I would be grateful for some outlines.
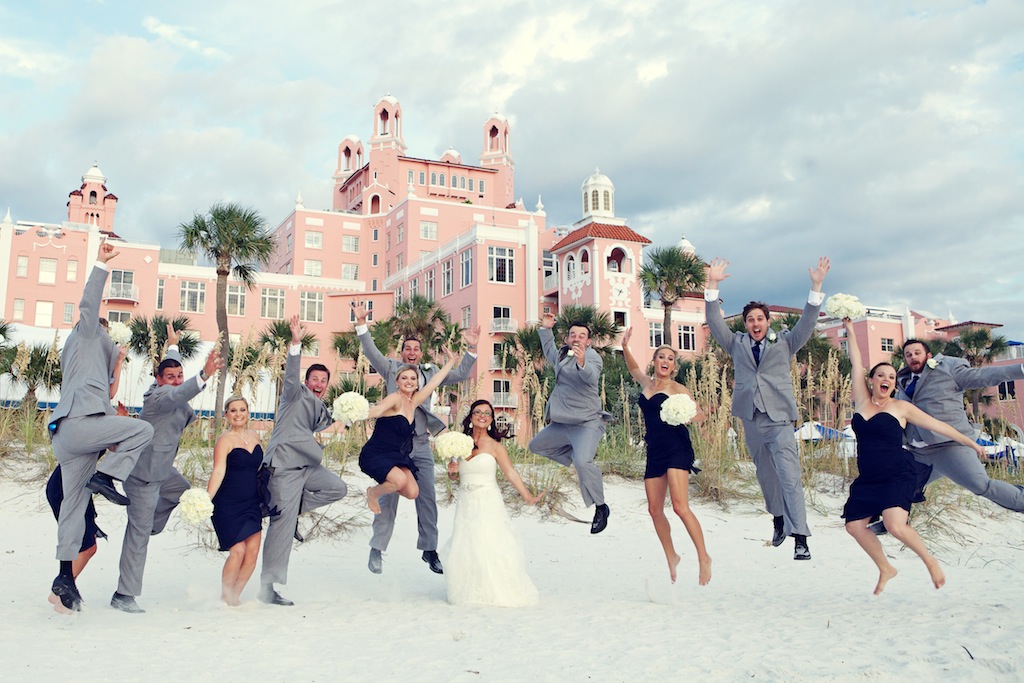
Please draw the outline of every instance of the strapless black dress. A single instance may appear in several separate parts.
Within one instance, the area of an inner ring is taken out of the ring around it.
[[[393,467],[407,467],[414,475],[418,470],[410,456],[412,449],[413,426],[402,414],[377,418],[371,437],[362,448],[359,458],[360,469],[379,483],[383,483]]]
[[[259,490],[257,473],[263,459],[263,451],[260,445],[256,445],[252,453],[239,446],[228,453],[224,478],[213,499],[214,509],[212,516],[212,522],[220,544],[220,550],[224,551],[262,530],[261,500]]]
[[[694,474],[701,471],[693,465],[695,457],[687,425],[670,425],[664,422],[660,416],[662,405],[669,396],[663,393],[658,393],[648,400],[642,393],[639,397],[638,405],[643,414],[646,428],[645,438],[647,454],[647,463],[644,478],[656,478],[665,475],[669,468],[687,470]]]

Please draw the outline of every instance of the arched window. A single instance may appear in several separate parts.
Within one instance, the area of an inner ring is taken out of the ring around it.
[[[89,204],[93,205],[97,204],[97,192],[95,191],[91,191],[89,195]]]
[[[459,178],[459,185],[460,189],[466,189],[466,178],[467,177],[463,176]]]
[[[586,274],[590,272],[590,256],[588,250],[584,249],[580,255],[580,270],[581,274]]]
[[[380,114],[379,121],[379,135],[385,136],[389,134],[389,115],[387,109],[382,109]]]
[[[499,132],[496,126],[492,126],[489,131],[488,150],[491,151],[496,151],[498,148],[498,138]]]
[[[599,210],[599,191],[595,189],[592,192],[591,200],[592,206],[592,210],[595,211]]]
[[[623,249],[615,247],[609,256],[606,265],[606,267],[609,272],[625,272],[624,267],[628,266],[626,255]]]
[[[571,280],[575,279],[576,275],[576,263],[575,259],[573,255],[568,255],[565,262],[565,268],[566,280]]]
[[[343,170],[347,171],[351,170],[351,162],[352,152],[350,148],[346,147],[343,151]]]
[[[437,176],[436,172],[431,172],[430,177],[430,184],[432,185],[436,185],[437,183]]]
[[[380,208],[381,204],[380,200],[380,196],[375,194],[371,197],[370,206],[370,213],[375,214],[380,212]]]
[[[589,196],[587,192],[583,192],[583,213],[585,214],[589,213]]]
[[[606,211],[611,211],[610,191],[606,189],[603,193],[603,209]]]
[[[443,173],[439,174],[439,186],[444,187],[445,185],[445,175],[446,174]]]

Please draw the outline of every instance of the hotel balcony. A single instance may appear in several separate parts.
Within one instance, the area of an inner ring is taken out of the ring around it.
[[[559,276],[557,272],[544,277],[542,286],[544,294],[558,289],[559,283]]]
[[[518,394],[508,393],[502,393],[494,393],[492,400],[492,403],[495,408],[518,408]]]
[[[515,333],[518,329],[518,322],[516,319],[506,318],[492,318],[490,326],[490,333]]]
[[[103,298],[104,301],[123,301],[135,303],[139,303],[139,289],[137,286],[122,284],[108,284],[104,291]]]

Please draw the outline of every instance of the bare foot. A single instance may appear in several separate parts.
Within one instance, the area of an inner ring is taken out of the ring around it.
[[[924,561],[929,571],[931,578],[936,589],[941,588],[945,583],[945,576],[943,571],[937,560],[933,556],[923,560]]]
[[[48,600],[53,606],[54,611],[60,614],[71,614],[73,611],[65,607],[58,596],[51,592],[48,596]]]
[[[381,514],[381,508],[379,504],[379,496],[373,492],[376,487],[372,487],[367,489],[366,493],[368,509],[375,514]]]
[[[699,560],[699,585],[703,586],[708,584],[711,579],[711,566],[712,562],[711,557],[707,556],[703,559]]]
[[[880,570],[879,580],[874,591],[874,595],[878,595],[882,593],[887,582],[895,577],[898,573],[896,569],[890,565],[885,569]]]
[[[668,558],[668,562],[670,570],[671,583],[675,584],[677,577],[677,568],[682,558],[677,554],[673,554],[671,558]]]

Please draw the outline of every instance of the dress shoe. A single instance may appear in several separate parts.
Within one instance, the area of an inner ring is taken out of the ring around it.
[[[607,527],[607,523],[610,512],[610,508],[605,504],[596,505],[595,513],[591,528],[591,534],[597,534],[602,532]]]
[[[806,536],[794,534],[795,541],[794,552],[794,560],[811,560],[811,554],[808,547]]]
[[[69,576],[58,575],[54,580],[52,586],[51,591],[65,609],[69,611],[81,611],[81,606],[82,600],[73,578]]]
[[[304,536],[300,533],[298,519],[296,522],[295,529],[293,535],[294,539],[300,544],[304,542]]]
[[[116,591],[113,595],[110,603],[111,607],[127,613],[137,614],[146,612],[137,603],[133,596],[122,594]]]
[[[774,525],[774,531],[772,541],[772,547],[778,547],[783,543],[786,537],[784,530],[784,518],[781,516],[776,516],[773,521]]]
[[[867,528],[871,531],[878,536],[884,535],[888,533],[883,521],[879,519],[879,521],[869,524]]]
[[[86,488],[94,493],[98,493],[102,495],[114,504],[125,506],[129,505],[129,499],[115,489],[112,477],[97,471],[86,484]]]
[[[369,555],[368,567],[371,572],[375,574],[382,574],[382,555],[380,549],[371,548]]]
[[[428,564],[431,571],[438,574],[443,574],[443,568],[437,552],[434,550],[428,550],[423,552],[422,557],[423,561]]]
[[[294,602],[283,597],[275,590],[273,588],[272,584],[267,584],[262,586],[258,594],[258,599],[263,603],[281,606],[293,606]]]

